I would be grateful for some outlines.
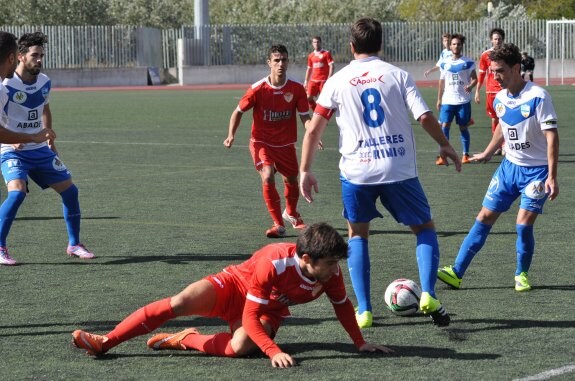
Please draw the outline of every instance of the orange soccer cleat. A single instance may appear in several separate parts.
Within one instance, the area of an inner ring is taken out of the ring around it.
[[[157,350],[164,350],[168,349],[175,350],[186,350],[187,348],[181,343],[184,338],[191,334],[199,334],[198,330],[194,328],[189,328],[177,333],[159,333],[150,338],[147,342],[147,346],[152,349]]]

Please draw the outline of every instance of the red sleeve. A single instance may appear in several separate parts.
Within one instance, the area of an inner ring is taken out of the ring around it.
[[[318,104],[317,104],[315,110],[314,108],[314,113],[317,114],[318,114],[328,120],[330,120],[332,116],[335,111],[335,109],[332,109],[326,108]]]
[[[478,83],[479,85],[483,84],[485,77],[486,77],[489,63],[488,61],[486,52],[485,52],[481,54],[479,62],[479,70]]]
[[[239,102],[238,107],[242,113],[245,112],[254,107],[255,103],[256,95],[254,89],[250,87],[246,92]]]
[[[298,98],[298,99],[296,107],[299,114],[304,114],[309,113],[309,104],[307,98],[307,94],[305,88],[301,85],[298,84],[297,92]]]
[[[330,300],[333,306],[336,315],[339,321],[351,338],[358,349],[366,343],[362,335],[356,320],[354,306],[347,296],[342,272],[340,267],[338,274],[332,277],[326,285],[325,291],[326,295]]]
[[[355,311],[353,305],[348,298],[343,304],[332,304],[338,319],[351,338],[354,344],[358,349],[366,343],[362,335],[355,316]]]
[[[309,68],[313,68],[312,57],[312,56],[313,53],[308,55],[307,63],[307,67]]]
[[[283,352],[275,342],[269,337],[259,319],[262,314],[265,310],[265,305],[261,303],[253,301],[248,298],[245,304],[242,317],[242,325],[248,335],[254,342],[270,359],[277,354]]]
[[[330,51],[328,51],[327,54],[327,61],[328,65],[330,65],[334,63],[334,61]]]
[[[252,277],[250,286],[246,297],[246,301],[242,316],[242,325],[247,334],[262,351],[271,358],[282,351],[273,340],[269,337],[261,323],[260,318],[265,311],[268,305],[273,284],[277,276],[276,271],[270,261],[264,260],[260,260],[254,267],[255,271]]]

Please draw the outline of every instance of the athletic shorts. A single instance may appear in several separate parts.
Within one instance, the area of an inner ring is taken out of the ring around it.
[[[308,88],[307,90],[308,96],[315,97],[317,98],[321,92],[326,81],[315,81],[313,80],[308,83]]]
[[[351,223],[363,223],[368,222],[377,217],[383,217],[376,207],[376,202],[378,198],[383,206],[384,206],[397,222],[410,226],[413,225],[420,225],[429,222],[432,218],[429,204],[418,178],[414,178],[394,183],[373,185],[357,185],[351,183],[341,176],[340,177],[342,189],[343,217]]]
[[[547,198],[545,191],[545,182],[548,176],[548,166],[542,166],[528,167],[516,165],[505,159],[504,159],[494,174],[488,188],[482,204],[487,209],[497,212],[504,212],[508,210],[516,199],[520,196],[520,208],[539,214],[543,214],[543,206]]]
[[[441,121],[441,123],[447,124],[451,124],[455,116],[456,124],[460,126],[467,126],[471,119],[471,103],[469,102],[464,104],[458,105],[451,105],[443,104],[441,105],[439,118]]]
[[[13,180],[22,180],[26,181],[30,178],[43,189],[47,188],[51,185],[67,180],[71,178],[71,174],[64,164],[53,151],[46,146],[32,150],[19,150],[3,153],[1,156],[1,169],[6,184]]]
[[[281,174],[286,177],[297,176],[299,172],[299,168],[296,151],[295,144],[281,147],[273,147],[263,143],[250,141],[250,150],[256,170],[260,171],[265,166],[272,166]]]
[[[490,118],[494,119],[498,119],[498,118],[494,109],[493,104],[497,93],[486,93],[486,113]]]
[[[212,312],[206,317],[220,317],[228,323],[231,331],[235,323],[242,320],[242,316],[246,300],[246,295],[247,291],[243,285],[231,274],[223,271],[218,273],[209,275],[203,278],[210,282],[214,286],[216,293],[216,302]],[[263,314],[260,319],[265,321],[271,326],[274,333],[276,334],[283,320],[283,316],[289,315],[289,309],[286,313],[275,313],[276,311]]]

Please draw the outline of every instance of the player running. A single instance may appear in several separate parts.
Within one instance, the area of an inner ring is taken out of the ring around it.
[[[297,140],[297,125],[296,114],[298,114],[304,126],[310,119],[306,93],[301,84],[287,78],[287,72],[289,60],[287,48],[282,45],[274,45],[269,49],[267,62],[270,69],[270,75],[252,85],[241,99],[237,107],[233,112],[230,119],[228,136],[223,143],[225,147],[231,148],[234,142],[236,132],[239,126],[244,112],[253,108],[253,119],[250,142],[250,150],[255,168],[259,172],[262,183],[263,198],[274,225],[266,231],[266,237],[271,238],[285,237],[286,232],[283,220],[291,224],[294,229],[301,230],[306,226],[296,207],[299,199],[298,178],[298,165],[295,144]],[[280,196],[276,188],[275,172],[281,173],[283,180],[286,206],[282,214]]]
[[[323,222],[310,226],[301,233],[295,243],[281,243],[268,245],[255,252],[250,259],[240,264],[226,267],[222,272],[210,275],[188,286],[177,295],[148,304],[128,316],[110,332],[102,336],[79,330],[73,332],[73,343],[91,355],[102,355],[112,348],[129,339],[151,332],[166,322],[179,316],[198,315],[208,317],[220,317],[228,322],[231,331],[208,335],[202,335],[193,327],[177,333],[159,333],[148,340],[147,344],[151,349],[196,350],[215,356],[232,357],[245,356],[259,349],[269,357],[274,367],[286,368],[296,365],[295,359],[280,348],[273,339],[285,317],[290,315],[289,306],[307,303],[318,298],[325,293],[332,304],[337,317],[360,352],[392,352],[388,347],[366,343],[355,320],[353,306],[346,294],[343,276],[338,261],[347,257],[347,244],[335,229]]]
[[[438,278],[454,288],[460,288],[462,279],[473,258],[482,248],[492,227],[502,213],[507,212],[516,199],[520,197],[520,205],[516,220],[516,229],[517,235],[516,246],[517,264],[515,274],[515,290],[520,292],[531,290],[528,275],[535,249],[534,224],[539,214],[543,213],[543,206],[547,198],[552,201],[559,195],[559,186],[557,182],[557,172],[559,149],[559,139],[557,129],[557,118],[550,96],[547,91],[531,82],[525,82],[520,75],[521,54],[518,47],[512,44],[505,44],[490,51],[489,55],[491,72],[504,89],[497,93],[494,103],[494,108],[500,121],[490,142],[483,152],[472,157],[472,161],[489,161],[496,150],[504,141],[507,153],[492,178],[483,201],[483,205],[472,228],[462,243],[454,265],[441,268],[438,273]]]

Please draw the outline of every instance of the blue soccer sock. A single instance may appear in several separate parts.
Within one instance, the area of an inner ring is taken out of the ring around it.
[[[372,312],[372,308],[370,298],[370,261],[368,247],[368,240],[358,236],[355,236],[348,240],[348,267],[354,291],[358,304],[358,313],[362,313],[367,310]]]
[[[422,292],[428,292],[431,296],[435,298],[435,285],[437,278],[437,273],[439,265],[439,248],[436,231],[431,229],[426,229],[416,234],[417,243],[416,250],[416,255],[419,271]]]
[[[450,126],[442,126],[442,130],[448,141],[450,138]]]
[[[66,224],[69,240],[69,245],[74,246],[80,244],[80,230],[81,214],[78,195],[78,188],[73,184],[59,195],[62,197],[63,209],[63,213]]]
[[[463,149],[463,153],[465,154],[469,154],[470,144],[470,133],[468,129],[469,128],[466,128],[460,131],[460,137]]]
[[[6,199],[0,207],[0,246],[6,247],[6,243],[8,235],[19,208],[26,196],[26,192],[16,191],[9,191]]]
[[[518,275],[522,272],[528,272],[532,261],[535,246],[534,227],[533,225],[526,225],[516,224],[517,238],[516,244],[517,262],[517,266],[515,275]]]
[[[453,269],[456,275],[460,278],[462,278],[468,267],[476,254],[480,251],[483,246],[492,227],[492,225],[482,224],[477,219],[463,242],[457,255]]]

